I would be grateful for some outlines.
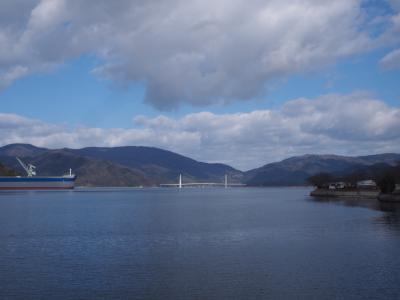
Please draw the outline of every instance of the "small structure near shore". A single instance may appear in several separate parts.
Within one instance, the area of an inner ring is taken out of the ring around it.
[[[331,190],[343,189],[349,186],[344,182],[333,182],[335,183],[331,183],[328,185],[328,189]]]
[[[339,197],[374,198],[384,202],[396,202],[400,203],[400,161],[395,165],[375,165],[363,170],[353,171],[352,173],[337,175],[339,174],[319,173],[311,176],[307,180],[316,188],[310,194],[311,196],[320,197]]]
[[[376,182],[374,180],[368,179],[370,180],[366,180],[358,181],[357,184],[357,188],[364,189],[376,189],[378,188]]]
[[[363,198],[377,198],[379,194],[379,190],[375,181],[371,180],[364,180],[353,184],[346,182],[332,182],[318,187],[310,193],[311,196],[318,197],[340,197]]]

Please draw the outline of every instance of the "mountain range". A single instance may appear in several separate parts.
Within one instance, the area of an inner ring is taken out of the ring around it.
[[[243,176],[242,172],[223,164],[214,164],[199,162],[190,158],[165,150],[149,147],[138,147],[134,146],[109,148],[101,147],[91,147],[79,149],[70,149],[66,148],[54,150],[36,147],[28,144],[11,144],[0,148],[0,162],[22,174],[24,171],[14,157],[19,157],[26,162],[37,166],[37,175],[59,175],[69,172],[70,167],[77,176],[77,185],[92,186],[154,186],[163,183],[176,183],[181,173],[185,181],[214,182],[222,182],[226,173],[229,177],[231,182],[241,182]]]
[[[184,182],[223,182],[226,173],[231,183],[245,183],[252,186],[280,186],[305,185],[309,177],[321,172],[341,174],[367,166],[377,164],[396,165],[400,160],[400,154],[383,154],[355,157],[332,155],[308,155],[292,157],[279,162],[267,164],[261,167],[244,172],[224,164],[200,162],[173,152],[157,148],[136,146],[116,147],[90,147],[79,149],[51,149],[36,147],[29,144],[10,144],[0,148],[0,162],[10,170],[14,170],[21,174],[25,173],[14,157],[19,157],[26,162],[36,166],[38,175],[61,175],[69,172],[70,167],[78,177],[75,185],[82,186],[156,186],[162,183],[176,183],[181,173]]]
[[[345,175],[360,169],[378,164],[389,166],[397,165],[400,161],[400,154],[387,153],[383,154],[353,157],[334,155],[307,155],[292,157],[275,163],[271,163],[244,173],[243,181],[252,186],[290,186],[307,184],[308,178],[313,175],[320,173],[329,173],[338,177]]]

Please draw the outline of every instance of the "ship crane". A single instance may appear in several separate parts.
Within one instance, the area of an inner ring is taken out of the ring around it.
[[[36,176],[36,170],[35,172],[36,167],[34,165],[30,164],[26,165],[22,160],[17,157],[16,158],[22,167],[26,172],[28,177],[31,177]]]

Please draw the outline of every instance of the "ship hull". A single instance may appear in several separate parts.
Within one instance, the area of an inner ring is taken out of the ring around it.
[[[73,189],[76,177],[74,176],[64,176],[62,177],[0,177],[0,190],[62,190]]]

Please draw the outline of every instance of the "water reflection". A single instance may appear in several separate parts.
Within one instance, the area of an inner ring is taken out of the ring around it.
[[[399,203],[386,203],[378,202],[379,204],[379,209],[385,213],[381,216],[375,219],[376,224],[379,224],[392,231],[395,231],[400,233],[400,207]]]
[[[374,223],[381,225],[385,225],[388,229],[393,230],[400,232],[400,203],[381,202],[376,199],[370,198],[338,198],[316,197],[310,197],[311,201],[321,203],[341,205],[349,207],[360,207],[383,212],[382,215],[374,219]]]
[[[310,197],[310,200],[314,202],[323,203],[335,204],[340,205],[352,207],[362,207],[371,209],[376,210],[382,210],[380,204],[381,204],[377,199],[369,198],[365,198],[337,197]]]

